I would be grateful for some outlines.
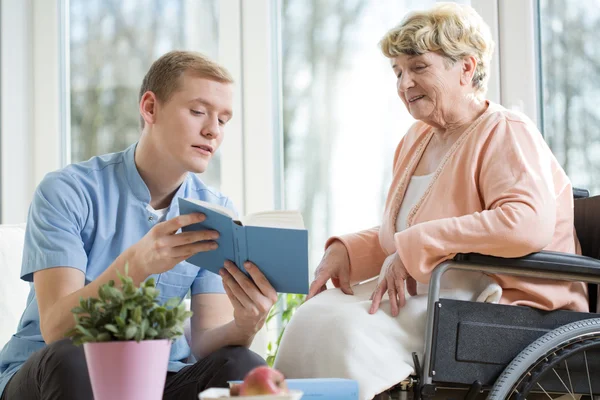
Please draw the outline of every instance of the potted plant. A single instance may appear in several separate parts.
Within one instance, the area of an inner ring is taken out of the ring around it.
[[[159,292],[152,277],[136,288],[125,266],[125,276],[117,273],[122,286],[116,286],[113,280],[99,287],[98,298],[80,299],[80,305],[72,310],[76,323],[75,327],[65,335],[71,337],[75,345],[83,345],[91,383],[95,400],[133,399],[158,400],[162,399],[172,341],[184,333],[183,322],[193,314],[187,311],[179,298],[172,298],[163,305],[157,300]]]

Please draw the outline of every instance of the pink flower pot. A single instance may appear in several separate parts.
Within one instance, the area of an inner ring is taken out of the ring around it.
[[[95,400],[126,400],[133,399],[162,400],[168,365],[171,344],[170,340],[148,340],[139,342],[131,341],[103,342],[99,343],[85,343],[84,348],[90,379]]]

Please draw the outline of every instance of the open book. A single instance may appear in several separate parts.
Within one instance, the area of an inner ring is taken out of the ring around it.
[[[182,231],[192,231],[204,229],[217,230],[221,235],[216,241],[219,246],[216,250],[197,253],[186,261],[217,274],[227,260],[231,260],[247,275],[243,265],[244,261],[251,261],[257,266],[277,291],[283,293],[307,294],[309,286],[308,249],[308,233],[304,226],[301,214],[296,211],[269,211],[256,213],[237,219],[232,211],[222,206],[194,199],[178,198],[180,214],[186,214],[199,212],[206,215],[206,221],[186,227]]]

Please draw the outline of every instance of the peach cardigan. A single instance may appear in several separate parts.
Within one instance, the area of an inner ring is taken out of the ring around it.
[[[577,253],[579,244],[574,232],[572,187],[570,181],[533,123],[522,114],[510,111],[497,104],[489,102],[488,109],[462,134],[440,162],[427,190],[410,212],[407,220],[408,228],[399,232],[395,232],[395,223],[407,185],[425,149],[435,132],[433,127],[419,121],[413,125],[399,143],[394,157],[392,185],[388,194],[381,226],[355,233],[329,239],[326,246],[336,239],[342,241],[349,251],[352,284],[363,281],[379,274],[383,262],[387,255],[397,252],[411,276],[421,283],[427,283],[434,268],[443,261],[452,258],[455,254],[472,252],[502,257],[518,257],[542,250]],[[547,310],[564,309],[588,311],[585,283],[562,282],[538,278],[526,278],[492,275],[503,289],[501,303],[530,306]]]

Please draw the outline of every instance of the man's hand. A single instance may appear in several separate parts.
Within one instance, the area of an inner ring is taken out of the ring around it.
[[[131,268],[141,269],[148,275],[163,273],[171,269],[177,264],[197,253],[216,249],[218,245],[215,241],[219,236],[218,231],[207,230],[177,233],[182,227],[205,221],[205,214],[195,213],[193,214],[181,215],[156,225],[137,243],[127,249],[125,257]]]
[[[223,278],[223,282],[226,293],[234,308],[234,320],[237,327],[243,332],[249,336],[253,336],[261,329],[265,322],[270,310],[277,300],[277,293],[256,265],[249,262],[244,263],[244,267],[250,275],[252,279],[248,278],[245,274],[238,269],[234,263],[230,261],[225,261],[225,268],[220,270],[220,274]]]

